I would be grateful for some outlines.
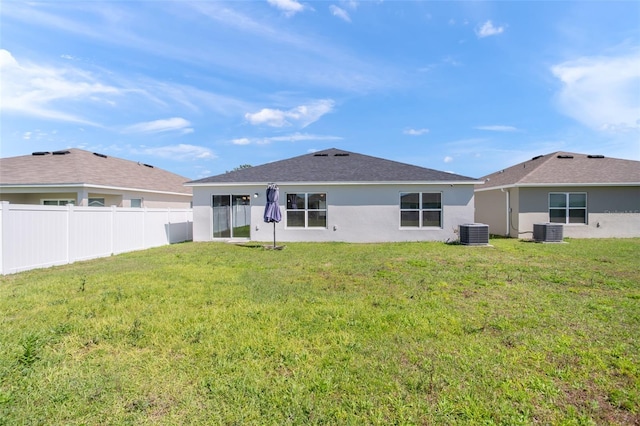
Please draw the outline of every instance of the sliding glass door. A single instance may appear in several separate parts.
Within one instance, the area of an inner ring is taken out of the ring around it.
[[[214,195],[212,200],[213,212],[213,238],[250,238],[250,221],[251,217],[250,204],[250,195]]]

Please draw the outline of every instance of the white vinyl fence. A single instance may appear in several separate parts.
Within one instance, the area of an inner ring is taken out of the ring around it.
[[[109,256],[115,254],[193,240],[192,229],[193,214],[191,209],[161,209],[104,207],[52,206],[11,204],[7,202],[0,202],[0,274],[7,274],[32,269],[71,263],[76,261]]]

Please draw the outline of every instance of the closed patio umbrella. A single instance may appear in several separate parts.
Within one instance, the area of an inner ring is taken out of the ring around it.
[[[269,223],[273,223],[273,239],[274,237],[273,247],[275,250],[276,246],[276,223],[281,221],[281,213],[278,202],[279,200],[279,190],[278,186],[274,183],[270,183],[267,187],[266,192],[266,202],[264,214],[264,222]]]

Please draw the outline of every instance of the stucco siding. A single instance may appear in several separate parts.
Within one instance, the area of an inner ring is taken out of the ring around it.
[[[460,224],[473,222],[474,193],[472,185],[393,185],[280,185],[280,204],[283,220],[276,224],[276,238],[278,242],[311,241],[380,242],[390,241],[413,241],[424,240],[444,241],[457,239],[457,229]],[[265,186],[240,186],[194,187],[194,241],[212,241],[212,196],[225,194],[238,195],[251,195],[251,240],[268,242],[273,240],[273,225],[262,222],[265,202]],[[443,219],[441,228],[431,228],[409,229],[400,227],[400,192],[442,192]],[[287,223],[286,198],[288,193],[326,193],[327,211],[327,228],[305,228],[289,227]]]
[[[475,192],[475,222],[489,225],[489,233],[497,235],[508,235],[509,231],[507,227],[507,193],[499,190],[493,190],[489,191]]]
[[[72,190],[63,190],[60,188],[51,187],[53,188],[37,188],[28,193],[27,190],[3,189],[0,195],[0,201],[7,201],[13,204],[42,204],[42,200],[55,200],[67,199],[74,200],[76,205],[81,206],[86,206],[88,202],[88,198],[104,198],[105,206],[127,207],[131,207],[131,199],[142,199],[142,207],[151,208],[172,208],[181,209],[190,208],[192,199],[191,195],[177,195],[140,191],[111,189],[89,190],[75,186]]]
[[[519,231],[532,234],[534,223],[549,222],[548,199],[550,192],[582,192],[587,194],[587,224],[564,224],[563,235],[570,238],[617,238],[640,237],[640,187],[617,187],[595,186],[593,187],[555,187],[533,188],[521,188],[519,223]]]

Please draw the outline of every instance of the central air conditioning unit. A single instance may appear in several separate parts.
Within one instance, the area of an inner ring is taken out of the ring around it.
[[[459,232],[460,240],[461,244],[466,245],[489,245],[489,226],[485,224],[475,224],[464,224],[459,226]]]
[[[563,242],[563,225],[556,223],[539,223],[534,225],[533,232],[533,238],[535,242]]]

